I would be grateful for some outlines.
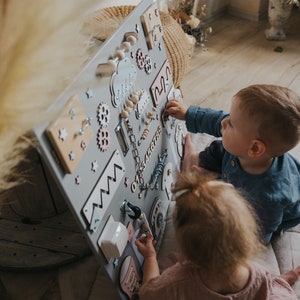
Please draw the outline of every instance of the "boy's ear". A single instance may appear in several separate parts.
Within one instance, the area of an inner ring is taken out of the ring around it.
[[[256,140],[253,140],[249,149],[248,150],[248,156],[252,158],[254,158],[258,157],[262,155],[266,152],[266,146],[264,142],[260,140],[254,139]]]

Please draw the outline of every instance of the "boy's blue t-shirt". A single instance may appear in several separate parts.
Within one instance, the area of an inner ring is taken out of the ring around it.
[[[202,167],[221,174],[223,180],[232,184],[238,189],[255,209],[262,227],[265,243],[269,242],[273,233],[281,230],[285,230],[300,223],[300,164],[294,157],[287,153],[279,157],[275,157],[272,165],[266,172],[256,175],[247,173],[241,168],[237,157],[227,152],[224,148],[221,140],[216,140],[208,147],[203,151],[199,153],[199,159]],[[196,106],[191,106],[188,110],[186,116],[186,121],[187,129],[191,132],[200,132],[210,134],[221,138],[221,121],[229,115],[221,111],[217,111]]]

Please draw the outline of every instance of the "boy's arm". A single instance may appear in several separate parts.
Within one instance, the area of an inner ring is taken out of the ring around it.
[[[225,153],[225,149],[224,148],[221,140],[215,140],[207,147],[202,151],[199,154],[199,159],[198,157],[199,165],[199,166],[207,170],[220,174],[222,173],[222,166]]]
[[[219,175],[222,171],[222,163],[224,155],[224,149],[221,140],[216,140],[212,142],[209,146],[199,153],[196,148],[191,139],[190,134],[186,134],[184,146],[184,154],[181,166],[181,171],[194,171],[200,175],[212,175],[213,172],[215,177],[219,177]]]
[[[221,121],[229,115],[222,111],[218,111],[208,108],[202,108],[198,106],[191,106],[188,108],[185,103],[179,101],[174,98],[167,103],[166,108],[166,112],[171,116],[177,119],[186,121],[186,125],[189,132],[196,133],[206,133],[218,137],[222,137],[221,126]]]
[[[216,137],[222,137],[221,127],[222,129],[221,123],[223,119],[230,115],[222,111],[218,111],[208,108],[202,108],[198,106],[190,106],[187,110],[185,114],[186,125],[189,132],[196,133],[206,133],[212,135]]]

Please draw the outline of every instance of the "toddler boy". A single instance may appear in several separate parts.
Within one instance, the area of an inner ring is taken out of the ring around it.
[[[185,151],[183,166],[184,170],[191,168],[199,171],[201,167],[211,171],[220,173],[223,180],[232,184],[242,192],[245,197],[254,207],[260,222],[265,243],[269,243],[273,234],[292,227],[300,223],[300,163],[288,151],[298,144],[300,136],[300,96],[288,88],[272,85],[253,85],[240,90],[233,98],[230,114],[208,108],[202,108],[198,106],[187,107],[184,103],[172,99],[167,105],[166,110],[169,115],[178,119],[185,120],[188,131],[195,133],[206,133],[223,139],[214,141],[203,151],[198,153],[189,136],[186,136]]]

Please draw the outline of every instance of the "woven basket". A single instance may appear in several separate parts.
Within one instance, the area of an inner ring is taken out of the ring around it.
[[[173,17],[166,13],[160,12],[160,16],[163,28],[164,33],[163,38],[165,44],[166,52],[172,71],[174,85],[176,88],[180,88],[180,83],[188,69],[190,64],[190,46],[187,38],[184,32],[181,27]]]
[[[160,16],[164,34],[163,33],[163,38],[166,50],[167,57],[169,61],[172,71],[174,87],[179,89],[181,80],[189,68],[190,60],[190,46],[184,32],[179,24],[167,13],[160,12]],[[127,6],[114,6],[101,9],[94,12],[91,16],[84,24],[84,31],[98,40],[104,41],[116,30],[135,7],[129,5]]]

